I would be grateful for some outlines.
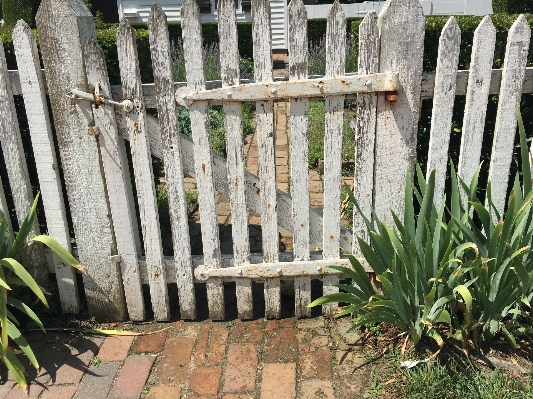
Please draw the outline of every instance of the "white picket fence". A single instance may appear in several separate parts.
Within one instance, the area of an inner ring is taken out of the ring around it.
[[[457,71],[461,31],[452,16],[441,33],[437,73],[422,73],[424,13],[418,0],[390,0],[378,18],[370,12],[360,26],[359,73],[344,74],[346,19],[338,2],[328,12],[326,76],[307,78],[307,15],[302,0],[293,0],[290,5],[289,80],[273,80],[269,7],[268,0],[252,1],[255,82],[240,83],[239,74],[236,19],[233,0],[219,1],[222,82],[206,82],[203,71],[200,13],[194,0],[185,0],[181,12],[188,83],[173,83],[169,40],[165,13],[154,3],[148,22],[155,83],[141,83],[134,30],[124,19],[116,35],[122,86],[110,86],[103,52],[96,42],[93,18],[81,0],[43,0],[36,19],[47,82],[43,79],[34,34],[22,20],[13,31],[18,71],[7,71],[2,45],[0,49],[0,140],[10,182],[0,183],[0,210],[7,211],[4,189],[12,193],[19,223],[32,205],[32,193],[12,95],[23,95],[49,234],[70,250],[70,237],[46,96],[50,98],[57,141],[79,258],[89,273],[83,280],[90,314],[101,320],[145,320],[147,306],[151,306],[156,320],[168,320],[170,312],[167,284],[177,284],[181,317],[188,320],[196,317],[195,283],[206,283],[210,319],[225,319],[224,282],[235,282],[239,318],[253,318],[252,281],[264,281],[266,318],[281,317],[280,280],[294,279],[296,317],[310,316],[311,280],[322,279],[324,293],[336,292],[340,275],[329,265],[348,265],[339,248],[358,251],[353,235],[369,239],[361,217],[354,213],[354,233],[340,227],[342,126],[345,98],[357,98],[354,194],[368,215],[373,204],[379,217],[391,222],[390,210],[402,213],[406,165],[414,169],[420,99],[434,97],[428,167],[437,169],[437,195],[443,193],[455,95],[467,95],[458,173],[467,181],[479,165],[488,94],[500,95],[489,176],[495,205],[503,210],[516,130],[516,109],[523,93],[533,93],[533,71],[525,67],[531,31],[523,15],[510,28],[503,70],[492,70],[496,31],[488,15],[476,30],[469,71]],[[324,215],[309,206],[307,118],[309,97],[325,100]],[[290,101],[291,196],[277,190],[275,176],[274,101]],[[168,190],[174,258],[163,257],[151,156],[163,159]],[[256,102],[259,155],[259,177],[245,171],[240,110],[242,102]],[[197,177],[204,256],[191,256],[183,173]],[[56,275],[63,310],[72,314],[81,310],[75,273],[55,257],[49,266]],[[221,255],[216,207],[216,191],[230,196],[234,255]],[[227,142],[227,160],[211,153],[208,104],[223,104]],[[250,254],[247,209],[261,213],[263,254]],[[175,107],[186,106],[190,109],[193,141],[179,133]],[[278,225],[294,233],[294,253],[278,252]],[[130,141],[136,193],[132,189],[124,139]],[[134,195],[138,199],[143,249],[135,216]],[[151,305],[143,302],[142,284],[149,284]],[[148,108],[157,108],[158,119],[147,115]],[[329,315],[336,307],[330,304],[322,309]],[[130,110],[123,110],[119,103],[126,99]],[[321,252],[310,252],[310,244],[322,248]]]

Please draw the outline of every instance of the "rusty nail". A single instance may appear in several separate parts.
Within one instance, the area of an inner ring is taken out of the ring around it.
[[[271,92],[273,95],[277,95],[278,91],[276,88],[273,88],[271,91]]]
[[[397,91],[393,91],[391,92],[387,92],[386,95],[386,99],[389,101],[397,101],[399,97]]]
[[[237,272],[238,275],[242,276],[243,274],[242,268],[241,270],[240,268]]]
[[[232,92],[231,91],[227,91],[226,94],[226,95],[228,98],[232,98]]]
[[[319,265],[318,264],[317,269],[319,272],[322,270],[322,267]]]
[[[99,136],[100,132],[98,127],[96,126],[90,126],[88,129],[88,134],[94,136]]]
[[[367,80],[365,83],[366,88],[367,87],[371,87],[372,86],[372,82],[371,80]]]

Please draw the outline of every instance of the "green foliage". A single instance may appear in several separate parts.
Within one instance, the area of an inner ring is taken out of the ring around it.
[[[170,215],[168,193],[166,186],[157,186],[156,192],[160,225],[161,233],[162,237],[166,237],[171,235],[171,228]],[[185,195],[187,210],[188,215],[191,215],[198,207],[198,194],[190,191],[186,191]]]
[[[1,4],[2,12],[2,16],[4,20],[4,29],[11,31],[16,24],[19,19],[25,20],[28,24],[32,25],[33,21],[33,16],[34,0],[2,0]]]
[[[507,13],[512,14],[529,13],[533,12],[533,0],[493,0],[492,3],[494,13]]]
[[[21,224],[19,231],[16,235],[11,231],[4,214],[0,211],[0,324],[1,328],[0,341],[2,348],[0,355],[2,361],[13,375],[21,388],[27,391],[28,387],[25,378],[25,368],[8,344],[10,339],[15,343],[26,356],[32,365],[38,370],[39,364],[30,346],[17,327],[19,322],[10,310],[8,306],[27,316],[44,331],[44,327],[36,314],[27,304],[15,299],[16,288],[23,287],[29,288],[46,307],[48,304],[43,291],[18,260],[26,246],[31,245],[33,241],[45,244],[67,263],[85,273],[85,271],[76,259],[49,236],[40,235],[29,239],[36,214],[38,196],[37,196],[29,213]]]

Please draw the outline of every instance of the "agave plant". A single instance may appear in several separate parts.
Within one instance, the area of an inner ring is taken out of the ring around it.
[[[19,322],[9,309],[14,308],[26,315],[38,325],[44,331],[43,324],[33,310],[27,305],[10,295],[13,291],[12,287],[19,286],[24,286],[29,288],[45,306],[49,306],[43,291],[18,260],[23,249],[34,241],[40,242],[46,245],[64,260],[68,264],[85,273],[84,269],[75,258],[54,239],[45,235],[39,235],[28,241],[28,236],[32,228],[36,212],[38,197],[37,196],[29,213],[22,223],[16,237],[10,229],[4,214],[0,212],[0,341],[2,348],[0,355],[2,361],[13,375],[20,387],[27,391],[27,383],[25,377],[25,368],[8,345],[10,339],[20,348],[34,367],[38,370],[39,364],[32,350],[18,328]]]
[[[382,284],[383,294],[374,289],[364,268],[355,256],[349,256],[352,268],[333,267],[347,275],[353,280],[354,286],[339,284],[338,288],[346,292],[326,295],[309,304],[313,306],[330,302],[346,302],[350,304],[338,316],[350,313],[357,313],[356,326],[384,322],[394,325],[401,330],[409,332],[412,342],[416,345],[422,336],[431,336],[442,348],[443,340],[437,329],[437,323],[451,324],[451,316],[445,305],[454,298],[453,288],[456,271],[466,253],[475,251],[475,244],[467,242],[454,247],[453,221],[448,224],[444,221],[445,200],[437,212],[433,202],[435,186],[435,170],[431,173],[427,182],[419,175],[419,183],[422,193],[413,189],[409,172],[406,172],[405,206],[403,222],[392,212],[395,228],[389,227],[372,212],[374,224],[367,216],[363,215],[365,222],[370,233],[371,245],[358,238],[358,240],[364,259],[377,275]],[[413,196],[417,197],[420,207],[419,217],[415,217]],[[356,208],[361,212],[359,205],[348,189]]]

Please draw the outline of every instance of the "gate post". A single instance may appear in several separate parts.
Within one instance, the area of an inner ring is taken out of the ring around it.
[[[394,72],[399,74],[400,86],[397,93],[378,93],[378,105],[376,131],[374,175],[374,207],[379,218],[390,226],[394,225],[390,211],[403,216],[406,167],[410,168],[412,177],[416,160],[416,152],[422,71],[423,67],[423,53],[425,26],[425,17],[419,0],[390,0],[381,11],[378,22],[380,33],[380,55],[379,72]]]
[[[89,134],[89,127],[94,126],[91,104],[86,101],[73,101],[66,95],[71,89],[78,89],[84,91],[88,90],[83,55],[83,47],[89,38],[95,38],[95,30],[93,17],[82,0],[43,0],[36,17],[40,42],[59,149],[78,249],[79,259],[86,269],[88,274],[84,276],[84,284],[90,315],[101,321],[122,321],[127,317],[120,273],[118,264],[110,257],[117,254],[98,146],[96,137]]]

